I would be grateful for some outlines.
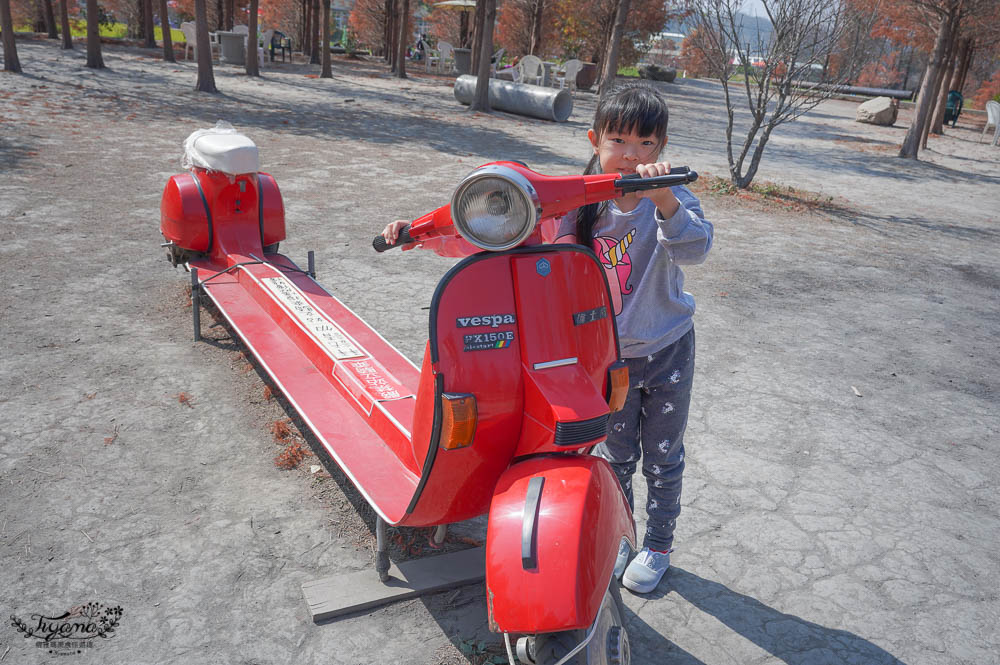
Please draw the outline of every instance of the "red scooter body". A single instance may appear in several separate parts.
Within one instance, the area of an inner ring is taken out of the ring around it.
[[[172,261],[192,267],[194,312],[202,295],[207,295],[379,516],[380,553],[384,525],[430,526],[456,522],[489,512],[486,581],[491,626],[498,631],[530,634],[581,629],[593,625],[604,602],[620,541],[635,543],[634,524],[623,493],[607,461],[586,453],[606,436],[611,403],[620,405],[628,382],[619,359],[613,307],[603,264],[590,250],[577,245],[537,245],[476,254],[461,261],[442,278],[431,301],[429,339],[420,371],[389,343],[275,248],[285,234],[283,204],[275,181],[265,173],[230,175],[197,168],[169,179],[161,206],[161,225]],[[537,195],[540,224],[526,244],[538,241],[544,222],[582,205],[620,195],[622,179],[615,175],[546,178],[517,163],[502,163],[528,180]],[[412,223],[409,238],[415,241],[457,234],[446,205]],[[379,559],[380,575],[388,569],[387,557]]]

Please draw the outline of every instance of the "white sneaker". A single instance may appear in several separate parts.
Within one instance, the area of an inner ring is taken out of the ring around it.
[[[627,541],[623,539],[620,544],[613,573],[613,579],[620,579],[628,562],[628,558],[632,551],[630,546]]]
[[[630,590],[637,593],[649,593],[655,589],[670,565],[670,552],[662,553],[643,548],[627,567],[623,577],[623,585]]]

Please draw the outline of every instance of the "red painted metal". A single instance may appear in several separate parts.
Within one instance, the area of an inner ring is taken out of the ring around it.
[[[531,457],[510,467],[497,483],[488,521],[486,560],[486,587],[491,625],[496,630],[520,633],[546,632],[585,628],[592,624],[610,581],[620,541],[626,537],[634,546],[635,532],[626,499],[612,470],[606,461],[596,456],[563,454]],[[535,476],[544,478],[537,514],[534,542],[537,566],[526,568],[522,560],[522,529],[528,484]]]
[[[613,473],[605,461],[582,454],[603,437],[555,445],[557,427],[607,418],[608,367],[618,360],[613,310],[603,268],[586,249],[570,246],[524,247],[496,254],[479,254],[462,261],[442,279],[431,303],[430,337],[420,369],[286,257],[262,251],[285,237],[284,208],[276,182],[268,174],[229,175],[196,169],[169,179],[161,202],[161,229],[168,240],[198,256],[188,263],[198,269],[202,289],[310,427],[317,438],[386,523],[421,527],[454,522],[489,512],[487,578],[491,618],[504,631],[535,632],[585,627],[592,622],[608,583],[621,536],[635,541],[631,515]],[[616,175],[547,177],[506,161],[533,182],[545,216],[552,217],[587,203],[613,197]],[[471,393],[476,397],[478,422],[472,445],[449,451],[438,447],[440,393]],[[520,543],[526,485],[533,476],[545,475],[539,519],[537,569],[522,570]],[[455,235],[447,205],[413,222],[410,235],[423,238]],[[597,312],[581,323],[573,315]],[[539,230],[526,244],[540,242]]]

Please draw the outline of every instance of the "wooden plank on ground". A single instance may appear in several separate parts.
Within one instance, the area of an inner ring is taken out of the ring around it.
[[[367,610],[386,604],[481,581],[485,578],[485,547],[479,547],[461,551],[391,564],[389,573],[390,579],[385,583],[380,582],[374,567],[363,570],[304,583],[302,589],[313,620],[317,622],[356,612]]]

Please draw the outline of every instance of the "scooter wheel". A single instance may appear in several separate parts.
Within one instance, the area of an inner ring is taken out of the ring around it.
[[[567,665],[627,665],[631,662],[628,636],[624,626],[624,611],[617,580],[612,580],[606,594],[602,609],[596,620],[596,632],[586,647],[576,654],[571,660],[567,661]],[[584,639],[588,631],[584,630],[574,630],[554,633],[546,633],[535,636],[532,662],[538,665],[552,665],[560,661]]]

